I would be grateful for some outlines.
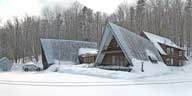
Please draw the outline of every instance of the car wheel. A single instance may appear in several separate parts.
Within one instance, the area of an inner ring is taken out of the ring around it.
[[[25,68],[24,71],[27,72],[28,72],[28,68]]]
[[[36,71],[40,71],[40,67],[39,69],[38,67]]]

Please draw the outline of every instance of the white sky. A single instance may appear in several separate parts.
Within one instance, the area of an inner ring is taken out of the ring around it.
[[[39,15],[41,11],[41,9],[45,6],[51,6],[56,5],[65,6],[69,6],[74,0],[0,0],[0,19],[5,20],[9,19],[14,16],[22,16],[26,14],[31,15]],[[78,1],[82,4],[86,5],[87,7],[91,8],[95,11],[100,11],[105,12],[109,14],[113,12],[114,12],[117,7],[121,2],[125,1],[130,4],[132,4],[136,2],[136,0],[76,0]]]

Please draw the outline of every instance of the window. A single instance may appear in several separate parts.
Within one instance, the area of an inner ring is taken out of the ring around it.
[[[179,56],[182,56],[183,54],[183,52],[181,51],[179,51]]]
[[[171,60],[171,65],[174,65],[174,61],[172,57]]]
[[[117,63],[115,61],[115,56],[113,54],[112,59],[112,64],[113,64]]]
[[[174,48],[167,47],[167,54],[169,55],[173,55],[174,53]]]
[[[168,47],[167,50],[167,54],[171,54],[171,48]]]
[[[157,59],[150,56],[148,56],[149,60],[153,63],[157,63]]]
[[[149,50],[146,50],[146,53],[149,59],[152,63],[157,63],[158,61],[158,60],[154,53]]]
[[[119,56],[116,55],[115,59],[116,63],[116,65],[120,65],[120,61]]]
[[[166,62],[168,65],[171,65],[171,60],[172,59],[168,58],[167,57]]]
[[[174,65],[174,61],[173,58],[167,58],[166,61],[167,64],[170,65]]]
[[[174,48],[171,48],[171,54],[175,53],[174,52]]]
[[[181,60],[179,60],[179,66],[183,65],[183,61]]]
[[[129,66],[128,62],[127,61],[126,57],[123,57],[123,64],[124,62],[125,66]]]
[[[120,55],[116,54],[114,55],[112,55],[112,65],[123,66],[124,66],[124,57]]]

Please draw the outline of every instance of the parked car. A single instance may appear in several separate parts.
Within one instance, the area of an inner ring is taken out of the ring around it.
[[[31,64],[29,65],[25,65],[24,64],[23,69],[25,72],[32,71],[41,71],[41,68],[35,65]]]

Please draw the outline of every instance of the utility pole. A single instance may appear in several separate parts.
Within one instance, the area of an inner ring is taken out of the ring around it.
[[[141,72],[144,72],[144,66],[143,63],[145,62],[141,62]]]
[[[59,59],[58,57],[59,61],[58,59],[59,62],[58,63],[60,68],[60,64],[61,54],[61,45],[62,47],[61,43],[61,39],[60,35],[61,37],[60,27],[62,23],[61,15],[62,14],[58,13],[57,18],[57,29],[56,29],[58,33],[57,37],[58,35],[58,46],[57,44],[58,49],[58,53]]]

